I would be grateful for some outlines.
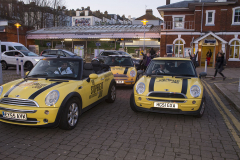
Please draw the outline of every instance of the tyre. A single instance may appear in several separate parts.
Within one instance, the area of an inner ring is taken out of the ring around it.
[[[2,61],[1,64],[2,64],[2,68],[3,70],[7,70],[8,68],[7,63],[4,61]]]
[[[112,83],[111,82],[109,89],[107,97],[106,102],[111,103],[113,103],[115,101],[116,97],[116,84]]]
[[[138,110],[136,109],[134,97],[134,93],[132,93],[130,99],[130,105],[131,109],[135,112],[138,112]]]
[[[63,110],[59,126],[60,128],[66,130],[70,130],[75,128],[79,120],[79,118],[81,114],[81,104],[78,98],[73,98],[69,100],[65,106],[65,108]]]
[[[29,72],[33,67],[33,64],[31,62],[27,62],[25,65],[25,66]]]
[[[204,100],[202,100],[199,112],[196,116],[197,118],[201,118],[203,115],[205,111],[206,103],[205,98],[202,99]]]

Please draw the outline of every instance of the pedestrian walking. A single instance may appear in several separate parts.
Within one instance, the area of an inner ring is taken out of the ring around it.
[[[211,50],[210,48],[206,55],[207,63],[208,66],[210,63],[211,58],[212,54]]]
[[[218,72],[223,78],[224,81],[226,78],[222,73],[222,72],[224,69],[223,65],[224,67],[224,57],[222,53],[220,52],[219,52],[216,58],[215,71],[214,77],[211,79],[214,80]]]
[[[198,51],[197,50],[196,55],[194,53],[191,55],[189,51],[190,60],[191,59],[193,63],[195,68],[198,66],[197,63],[197,59]]]
[[[149,52],[153,58],[153,55],[155,58],[156,54],[156,53],[154,49],[152,47]]]
[[[147,55],[146,56],[143,52],[143,69],[145,72],[147,67],[151,61],[152,58],[155,58],[149,54],[151,53],[147,53]]]

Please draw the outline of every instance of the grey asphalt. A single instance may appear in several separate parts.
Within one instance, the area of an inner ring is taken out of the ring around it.
[[[130,108],[129,102],[132,88],[128,87],[117,87],[117,99],[112,105],[104,102],[96,106],[82,115],[78,124],[74,130],[68,131],[62,130],[58,128],[37,128],[13,125],[0,123],[0,159],[8,160],[15,159],[35,159],[65,159],[104,160],[122,159],[127,160],[141,159],[152,160],[164,159],[169,160],[173,159],[180,160],[189,159],[202,160],[232,160],[234,159],[239,160],[240,156],[240,150],[235,140],[224,119],[211,99],[207,94],[207,107],[203,118],[196,118],[192,116],[163,114],[139,112],[135,113]],[[5,83],[11,80],[18,78],[15,74],[14,70],[3,71]],[[232,107],[228,100],[219,92],[218,93],[223,102],[230,110],[234,111],[234,116],[239,117],[239,113],[231,108]],[[219,77],[219,81],[226,84],[235,82],[236,78],[228,79],[224,81]],[[214,83],[208,77],[204,80],[217,92],[217,88],[214,88]],[[201,71],[201,68],[196,69]]]

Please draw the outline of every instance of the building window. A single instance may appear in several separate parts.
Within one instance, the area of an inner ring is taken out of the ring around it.
[[[185,17],[185,15],[174,15],[172,16],[173,20],[173,29],[184,29],[184,25],[185,21],[184,23]]]
[[[207,10],[206,13],[206,24],[204,25],[209,26],[214,26],[215,24],[215,10]]]
[[[232,25],[240,25],[240,7],[235,7],[237,8],[233,8],[233,12],[232,21]]]
[[[230,53],[229,58],[233,59],[234,60],[240,60],[239,58],[240,54],[240,45],[239,41],[235,40],[231,42],[230,47]]]
[[[177,40],[174,45],[174,53],[175,57],[185,57],[183,56],[184,50],[184,45],[182,40]]]

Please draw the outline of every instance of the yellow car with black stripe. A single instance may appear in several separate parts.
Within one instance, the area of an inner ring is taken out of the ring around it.
[[[84,63],[82,58],[45,58],[47,59],[40,60],[32,70],[27,74],[25,78],[13,81],[0,86],[0,121],[3,122],[19,125],[34,126],[58,126],[63,129],[73,129],[77,124],[82,113],[104,100],[110,103],[114,103],[116,96],[116,92],[115,88],[116,84],[112,72],[105,66],[96,73],[91,63]]]
[[[143,75],[138,81],[134,86],[134,90],[131,96],[130,101],[131,110],[136,111],[156,112],[160,113],[181,114],[185,114],[194,115],[200,118],[204,113],[206,104],[205,100],[204,89],[200,79],[201,77],[206,76],[205,72],[200,73],[199,77],[198,77],[194,66],[191,60],[183,58],[159,57],[161,58],[156,58],[151,61],[145,73],[139,69],[138,74],[144,74]]]
[[[106,65],[110,66],[110,68],[113,74],[117,85],[134,85],[137,80],[137,71],[134,65],[131,57],[130,56],[116,55],[111,55],[107,57],[104,62]]]

